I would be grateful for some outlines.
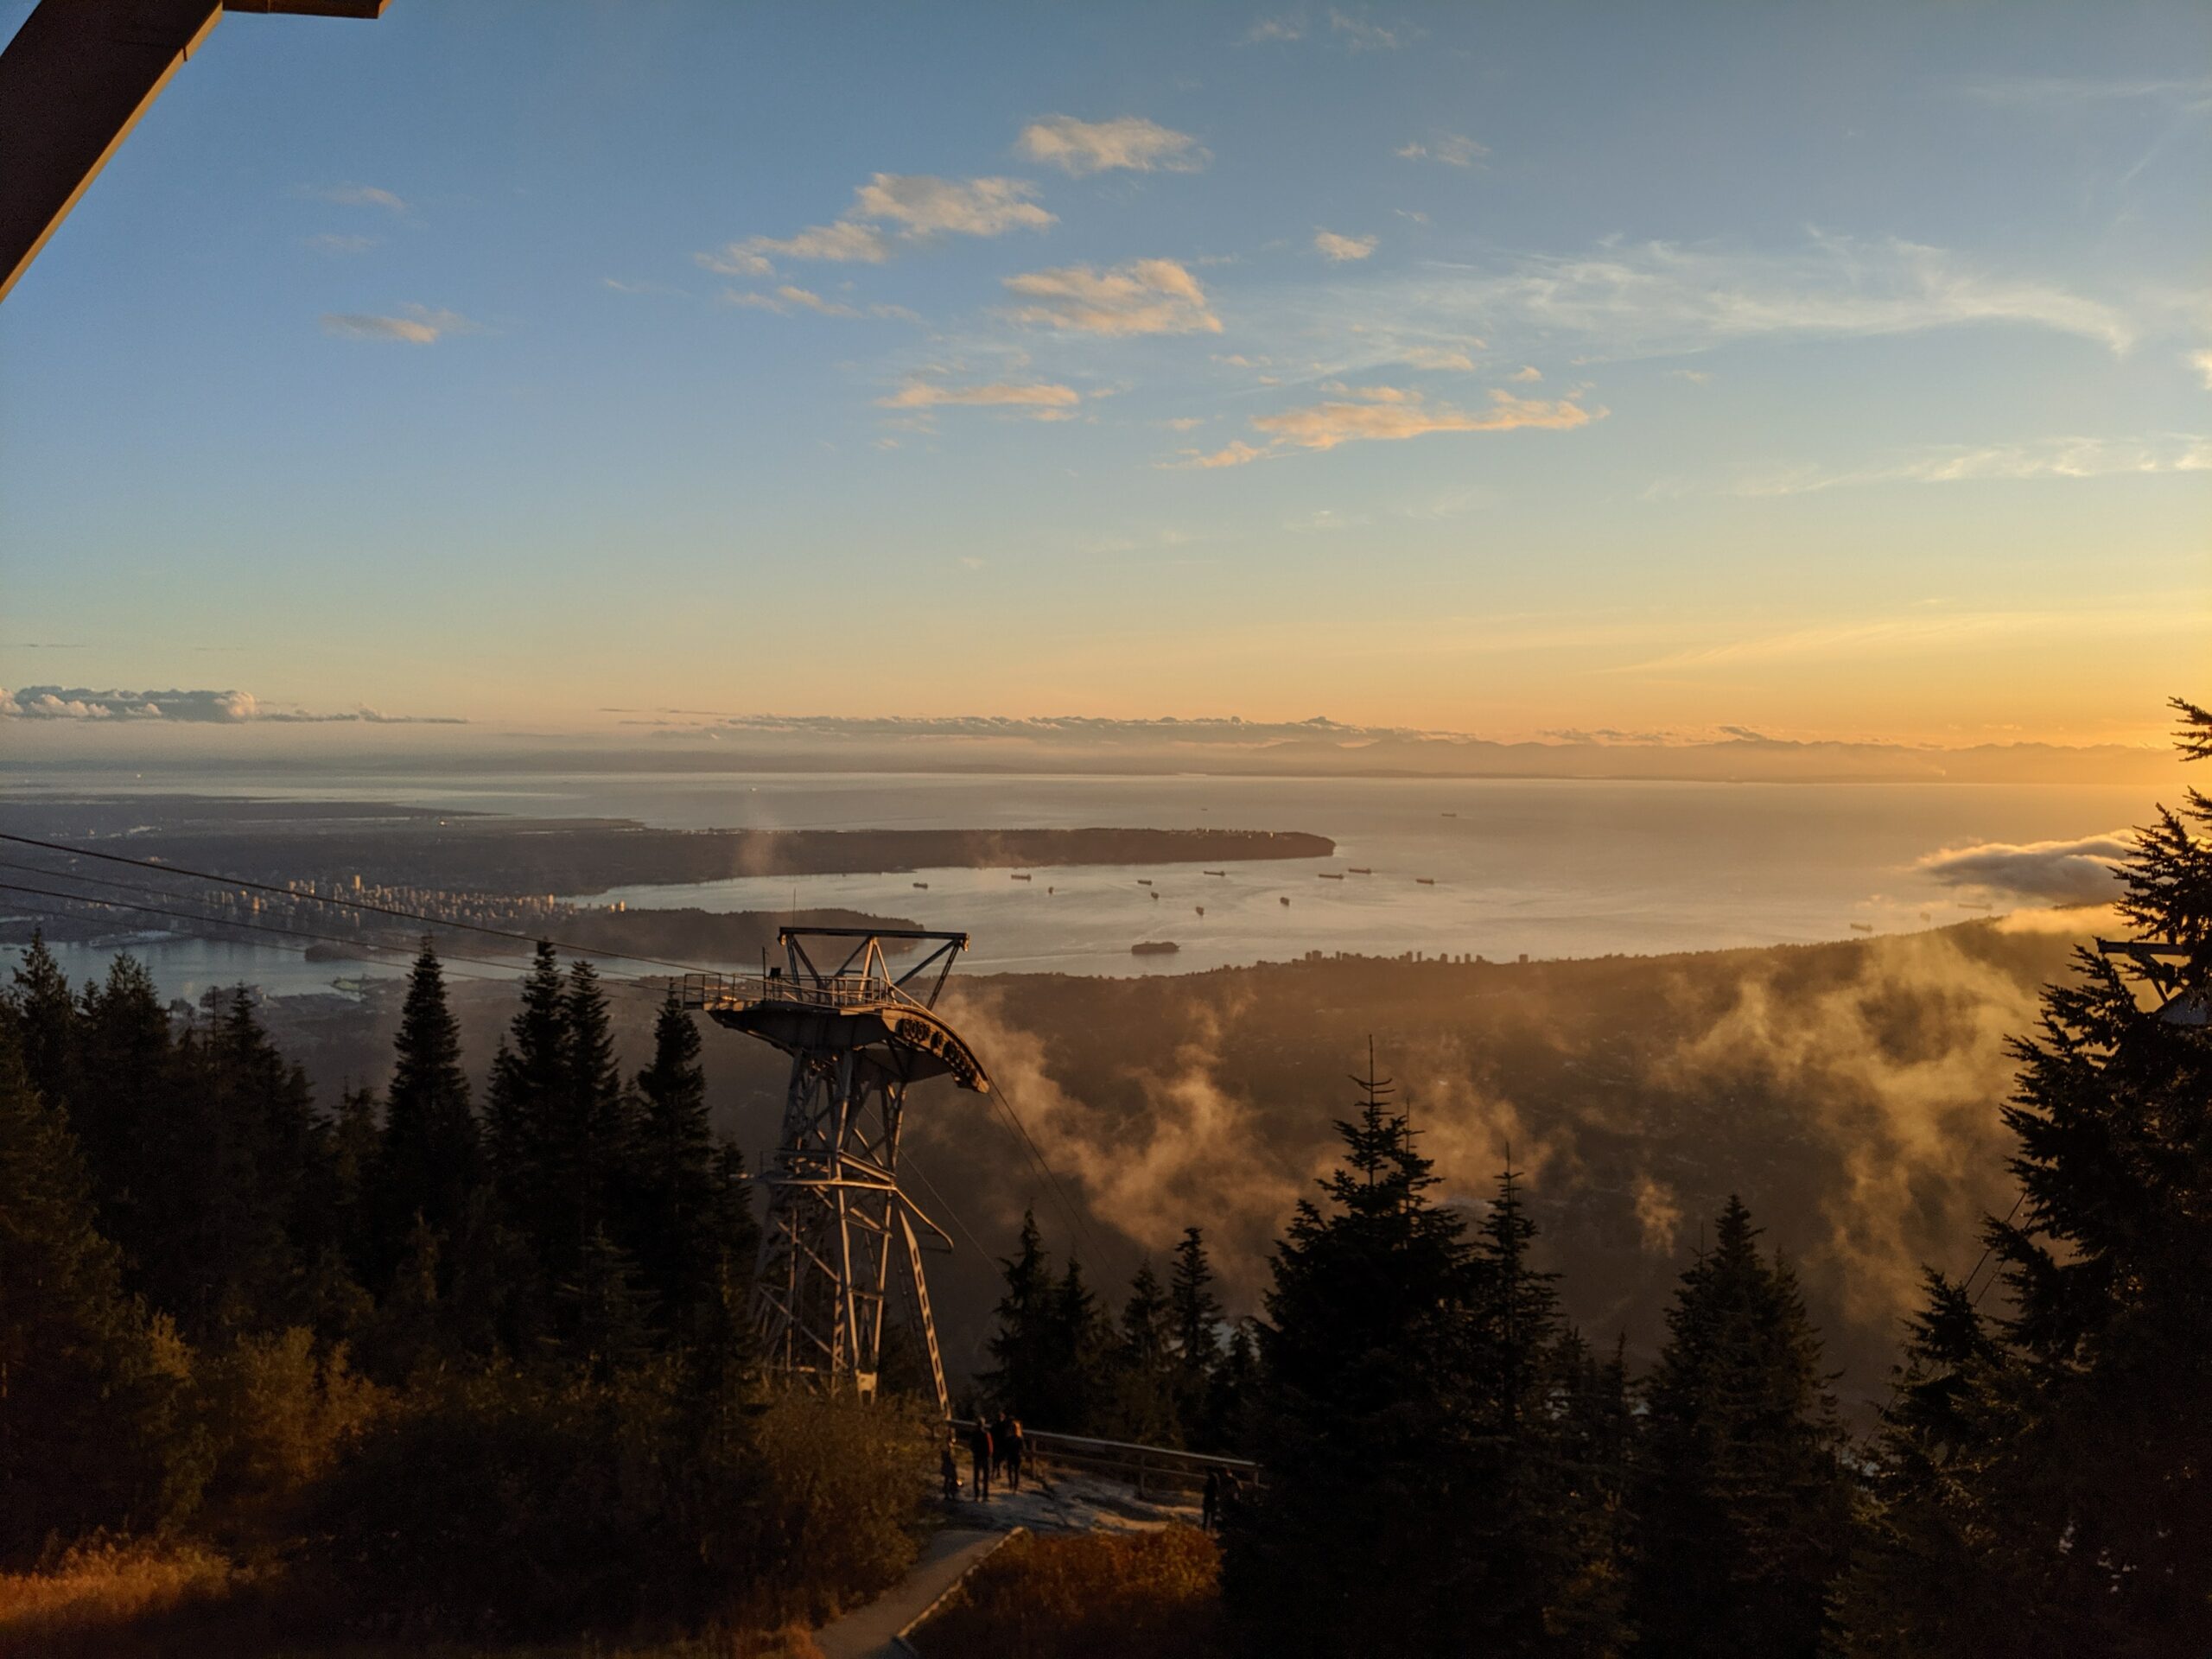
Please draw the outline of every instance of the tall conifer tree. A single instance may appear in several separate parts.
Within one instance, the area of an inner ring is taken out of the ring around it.
[[[1670,1336],[1644,1394],[1647,1409],[1637,1484],[1638,1560],[1633,1599],[1642,1651],[1662,1656],[1767,1654],[1812,1659],[1827,1637],[1826,1601],[1846,1556],[1850,1497],[1840,1456],[1845,1436],[1824,1381],[1819,1342],[1788,1266],[1763,1257],[1748,1209],[1732,1196],[1716,1221],[1713,1247],[1685,1272],[1667,1319]]]
[[[440,963],[427,938],[411,969],[395,1047],[394,1071],[386,1093],[385,1120],[370,1176],[374,1270],[379,1287],[394,1269],[418,1218],[442,1239],[454,1239],[483,1173],[481,1139],[461,1058],[458,1026],[448,1006]]]
[[[1961,1287],[1934,1280],[1879,1446],[1874,1484],[1884,1510],[1843,1602],[1853,1646],[1864,1654],[2174,1656],[2202,1654],[2212,1608],[2212,798],[2192,786],[2178,809],[2161,809],[2121,870],[2120,912],[2152,955],[2078,955],[2074,982],[2046,989],[2039,1032],[2013,1046],[2022,1071],[2005,1117],[2018,1148],[2011,1164],[2023,1192],[2016,1215],[1986,1229],[2004,1294],[1986,1319]],[[2177,747],[2187,760],[2212,760],[2212,712],[2177,699]],[[1923,1554],[1945,1572],[1940,1590],[1919,1578]]]

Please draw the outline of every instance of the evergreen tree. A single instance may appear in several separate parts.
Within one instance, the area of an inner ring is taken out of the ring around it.
[[[418,1219],[440,1238],[453,1238],[482,1175],[482,1147],[461,1059],[458,1025],[449,1008],[439,962],[427,938],[411,970],[395,1046],[394,1071],[388,1089],[382,1133],[369,1177],[373,1283],[386,1283]]]
[[[77,1091],[69,1104],[72,1126],[80,1141],[92,1181],[100,1230],[122,1252],[125,1289],[142,1294],[150,1292],[149,1277],[168,1249],[174,1225],[193,1202],[188,1175],[200,1141],[192,1113],[179,1109],[171,1020],[143,964],[127,955],[118,955],[101,983],[88,987],[81,999]]]
[[[1646,1414],[1636,1484],[1639,1544],[1633,1603],[1642,1651],[1659,1656],[1815,1655],[1826,1637],[1825,1601],[1846,1557],[1850,1494],[1840,1454],[1845,1437],[1822,1376],[1819,1342],[1788,1266],[1763,1258],[1748,1210],[1732,1196],[1716,1223],[1714,1246],[1685,1272],[1667,1319],[1670,1336],[1645,1391]]]
[[[35,928],[22,962],[15,969],[11,993],[0,1000],[0,1017],[12,1031],[29,1086],[52,1108],[70,1115],[76,1112],[79,1090],[80,1014],[67,979],[43,938],[42,931]]]
[[[1302,1199],[1276,1249],[1260,1338],[1264,1390],[1257,1433],[1268,1448],[1268,1482],[1230,1527],[1224,1572],[1224,1592],[1252,1648],[1288,1656],[1374,1652],[1417,1656],[1467,1651],[1459,1586],[1465,1568],[1457,1535],[1471,1492],[1463,1482],[1463,1415],[1473,1386],[1466,1308],[1471,1266],[1461,1218],[1428,1198],[1436,1179],[1404,1124],[1371,1089],[1355,1121],[1336,1125],[1345,1148],[1343,1165],[1321,1184],[1330,1211]]]
[[[1052,1366],[1052,1273],[1033,1209],[1026,1209],[1014,1256],[1000,1261],[1006,1289],[996,1306],[996,1328],[987,1344],[997,1367],[985,1379],[994,1402],[1029,1424],[1047,1423]]]
[[[636,1076],[636,1090],[640,1101],[633,1212],[628,1222],[642,1285],[655,1300],[665,1326],[684,1341],[696,1341],[715,1294],[721,1254],[729,1245],[719,1205],[716,1149],[709,1125],[700,1039],[695,1023],[671,990],[657,1019],[653,1062]]]
[[[1874,1484],[1884,1513],[1844,1601],[1853,1645],[1864,1653],[2179,1656],[2201,1654],[2212,1611],[2212,798],[2190,787],[2180,809],[2161,809],[2124,868],[2120,907],[2137,937],[2169,954],[2117,958],[2080,953],[2075,982],[2045,990],[2039,1033],[2013,1045],[2022,1071],[2004,1118],[2018,1143],[2011,1166],[2023,1189],[2017,1217],[1986,1228],[2009,1309],[1985,1325],[1961,1287],[1934,1280],[1879,1446]],[[2212,712],[2177,700],[2183,757],[2212,760]],[[1941,1592],[1923,1583],[1907,1553],[1924,1549],[1947,1576]]]
[[[1185,1442],[1202,1438],[1210,1380],[1221,1362],[1218,1331],[1224,1310],[1211,1287],[1216,1277],[1205,1249],[1201,1228],[1188,1226],[1176,1249],[1169,1284],[1176,1416]]]
[[[1110,1376],[1102,1427],[1115,1436],[1143,1444],[1179,1446],[1181,1440],[1175,1389],[1177,1373],[1172,1304],[1148,1259],[1141,1263],[1133,1281],[1111,1351]]]
[[[1202,1431],[1192,1441],[1198,1450],[1222,1454],[1250,1454],[1256,1442],[1249,1424],[1258,1392],[1259,1363],[1249,1320],[1239,1319],[1233,1327],[1226,1351],[1209,1380],[1201,1421]]]
[[[569,1095],[568,1082],[566,983],[551,944],[541,943],[523,986],[520,1006],[493,1060],[487,1092],[487,1129],[505,1212],[541,1262],[550,1266],[559,1255],[561,1243],[575,1234],[576,1217],[566,1187],[573,1158],[564,1108]]]
[[[1064,1433],[1096,1433],[1106,1404],[1105,1365],[1112,1349],[1112,1333],[1094,1292],[1088,1287],[1079,1258],[1071,1254],[1064,1274],[1053,1288],[1046,1331],[1048,1370],[1042,1422]]]
[[[40,1101],[24,1073],[13,1030],[0,1031],[0,1560],[23,1562],[54,1532],[68,1537],[94,1527],[152,1526],[189,1503],[192,1483],[176,1418],[185,1380],[179,1344],[162,1341],[121,1286],[117,1252],[99,1233],[81,1155],[62,1113]]]

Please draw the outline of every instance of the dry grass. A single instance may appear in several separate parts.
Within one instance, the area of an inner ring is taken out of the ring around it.
[[[454,1643],[428,1648],[346,1639],[302,1640],[297,1632],[310,1623],[269,1593],[268,1580],[195,1545],[151,1546],[105,1543],[73,1549],[47,1571],[0,1576],[0,1655],[9,1659],[184,1659],[199,1655],[274,1659],[823,1659],[810,1633],[798,1625],[772,1631],[716,1631],[664,1642],[601,1641],[519,1646]]]
[[[162,1548],[99,1542],[71,1550],[48,1571],[0,1576],[0,1651],[10,1656],[128,1655],[162,1652],[162,1633],[220,1610],[238,1586],[238,1570],[224,1557],[189,1545]]]
[[[1016,1538],[993,1554],[968,1580],[954,1601],[917,1632],[916,1645],[929,1659],[986,1653],[996,1659],[1117,1659],[1141,1653],[1151,1659],[1217,1659],[1227,1651],[1218,1590],[1219,1554],[1211,1538],[1192,1529],[1177,1526],[1156,1532]]]

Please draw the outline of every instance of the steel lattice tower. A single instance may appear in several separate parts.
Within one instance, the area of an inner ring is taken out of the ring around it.
[[[753,1312],[770,1372],[826,1390],[873,1396],[892,1280],[899,1281],[925,1349],[940,1410],[950,1405],[915,1223],[948,1250],[951,1242],[899,1187],[898,1154],[909,1085],[938,1075],[980,1094],[992,1087],[979,1059],[933,1007],[967,935],[916,931],[785,928],[778,934],[786,963],[756,977],[687,976],[683,1001],[723,1025],[770,1042],[792,1057],[780,1139],[763,1178],[769,1194]],[[894,978],[885,959],[886,940],[934,946]],[[846,952],[835,968],[818,967],[807,946],[827,940]]]

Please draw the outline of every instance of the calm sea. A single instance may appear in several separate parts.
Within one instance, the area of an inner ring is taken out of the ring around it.
[[[584,901],[776,912],[835,904],[970,933],[969,969],[1109,974],[1179,972],[1336,951],[1547,957],[1653,953],[1821,939],[1909,930],[1979,914],[1992,896],[1948,891],[1917,868],[1929,853],[1973,843],[2076,839],[2145,820],[2152,792],[2139,786],[1884,785],[1295,779],[539,774],[458,782],[449,778],[217,779],[193,783],[196,793],[371,800],[541,817],[622,817],[660,826],[791,828],[1135,826],[1300,830],[1333,836],[1338,855],[1327,861],[1226,864],[1217,878],[1191,866],[1036,868],[1021,882],[1006,870],[927,869],[909,874],[735,880],[694,886],[620,888]],[[284,994],[391,968],[308,963],[282,948],[146,940],[135,947],[172,995],[245,980]],[[111,777],[41,779],[40,793],[118,792]],[[73,950],[67,965],[79,976],[104,965],[106,951]],[[1133,957],[1132,945],[1172,940],[1175,954]]]

